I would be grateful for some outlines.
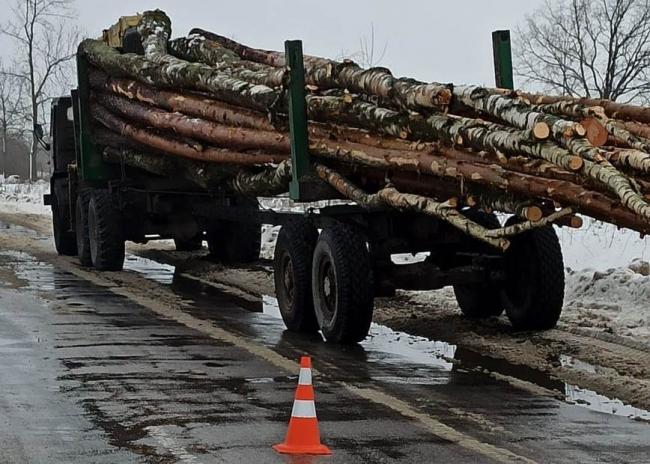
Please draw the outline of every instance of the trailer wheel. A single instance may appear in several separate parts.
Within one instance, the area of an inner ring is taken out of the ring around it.
[[[309,221],[301,219],[287,223],[282,227],[279,233],[275,249],[274,262],[274,276],[275,290],[281,315],[286,326],[290,331],[308,333],[312,333],[318,331],[318,325],[314,311],[311,280],[312,268],[312,258],[318,236],[318,231]]]
[[[71,256],[75,256],[77,252],[76,236],[75,232],[70,230],[69,204],[66,200],[66,194],[61,187],[67,187],[58,183],[53,183],[52,188],[52,195],[51,204],[53,232],[55,247],[59,255]]]
[[[174,238],[175,249],[178,251],[185,251],[183,252],[201,250],[203,247],[203,233],[200,234],[192,238],[183,240],[181,239]]]
[[[75,217],[76,245],[77,255],[82,266],[88,267],[92,265],[88,226],[88,205],[90,200],[91,190],[85,189],[78,193],[75,209]]]
[[[116,207],[110,194],[104,190],[94,190],[91,196],[88,207],[88,228],[91,258],[94,267],[99,270],[112,271],[122,270],[125,256],[125,246],[122,234],[120,213]]]
[[[543,330],[555,327],[562,311],[564,296],[564,267],[560,242],[552,226],[545,226],[511,238],[511,245],[504,255],[506,279],[502,292],[502,299],[508,316],[514,328],[526,330]]]
[[[312,290],[316,317],[320,328],[326,340],[341,343],[355,343],[363,340],[367,335],[371,324],[374,302],[374,288],[372,266],[365,238],[350,225],[337,224],[324,229],[318,238],[312,261]]]
[[[457,302],[463,315],[472,319],[481,319],[498,316],[502,314],[504,309],[500,293],[500,288],[494,284],[487,283],[483,284],[462,285],[458,284],[453,287]],[[495,229],[500,227],[500,223],[495,214],[481,211],[477,209],[471,209],[464,212],[464,215],[475,222],[489,229]],[[479,245],[483,248],[482,244]]]

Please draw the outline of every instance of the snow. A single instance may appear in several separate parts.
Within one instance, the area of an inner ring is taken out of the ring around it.
[[[4,178],[0,177],[0,212],[16,213],[37,214],[46,215],[50,214],[50,207],[43,204],[43,195],[49,193],[50,187],[49,181],[39,180],[33,183],[11,183],[3,182]]]
[[[636,259],[650,260],[650,237],[641,238],[638,233],[625,229],[619,229],[615,226],[584,217],[584,226],[580,229],[556,228],[559,237],[562,245],[565,266],[573,270],[588,268],[598,270],[605,270],[616,267],[622,267]]]
[[[650,342],[650,262],[637,259],[625,266],[617,267],[604,271],[585,269],[578,271],[568,271],[566,275],[565,307],[562,318],[581,326],[601,328],[621,335],[644,339]]]

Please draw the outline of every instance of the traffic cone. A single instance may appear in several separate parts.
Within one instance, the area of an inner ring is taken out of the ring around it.
[[[273,449],[280,453],[291,454],[328,455],[332,454],[331,450],[321,443],[318,422],[316,415],[311,370],[311,358],[303,355],[300,362],[300,372],[290,422],[284,443],[274,445]]]

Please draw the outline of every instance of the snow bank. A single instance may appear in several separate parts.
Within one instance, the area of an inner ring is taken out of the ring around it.
[[[41,214],[50,214],[50,207],[43,204],[43,195],[49,192],[50,186],[48,181],[40,180],[33,183],[0,183],[0,211],[14,213]]]
[[[577,271],[568,270],[566,277],[565,308],[562,319],[587,327],[598,327],[621,335],[641,337],[650,342],[650,262],[637,259],[628,265],[603,271],[588,269]]]

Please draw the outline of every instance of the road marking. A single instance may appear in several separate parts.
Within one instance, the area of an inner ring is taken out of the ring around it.
[[[212,338],[231,344],[267,361],[277,367],[292,373],[299,371],[300,365],[297,361],[291,360],[252,340],[219,327],[209,321],[195,317],[165,302],[150,298],[123,287],[117,287],[114,282],[102,277],[95,271],[85,270],[81,268],[70,258],[60,256],[53,258],[62,269],[93,283],[105,287],[112,292],[130,299],[165,319],[171,320],[196,330]],[[434,435],[501,463],[510,463],[515,462],[533,464],[537,462],[506,449],[482,442],[414,409],[405,402],[389,394],[374,388],[362,388],[339,381],[333,380],[333,384],[338,385],[355,395],[397,412],[402,415],[418,422],[427,430]],[[319,373],[316,369],[311,369],[315,375]]]
[[[179,460],[181,463],[192,464],[197,462],[197,458],[186,450],[183,446],[179,444],[171,437],[166,433],[162,427],[154,426],[150,426],[145,428],[148,434],[153,438],[171,454]]]

